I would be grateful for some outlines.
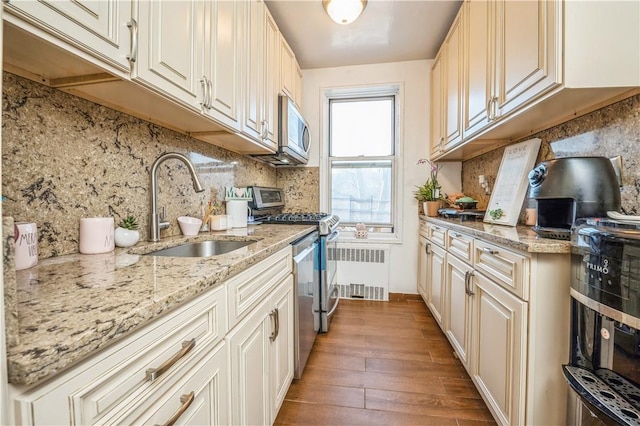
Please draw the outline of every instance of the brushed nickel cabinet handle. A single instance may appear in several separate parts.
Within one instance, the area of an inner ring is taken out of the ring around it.
[[[426,254],[430,254],[431,252],[430,248],[431,244],[426,244],[425,246],[425,250]]]
[[[200,80],[200,82],[202,86],[202,99],[200,103],[204,108],[208,107],[207,103],[208,99],[208,87],[207,80],[205,76],[203,76]]]
[[[275,309],[275,336],[274,340],[276,340],[278,338],[279,334],[279,324],[280,326],[279,317],[279,309]]]
[[[179,360],[192,350],[195,346],[196,342],[195,338],[191,339],[192,340],[182,342],[182,348],[175,356],[168,360],[159,367],[157,368],[151,368],[146,370],[146,379],[152,382],[154,381],[168,370]]]
[[[468,296],[469,292],[469,271],[465,271],[464,282],[465,288],[465,292]]]
[[[277,320],[276,316],[277,314],[277,310],[275,309],[269,313],[269,317],[273,320],[273,329],[269,337],[270,341],[273,342],[275,341],[277,337],[277,333],[276,329],[277,325]]]
[[[496,250],[491,249],[486,247],[483,247],[479,249],[488,254],[493,255],[497,255],[499,252]]]
[[[136,20],[132,18],[127,24],[127,26],[131,32],[131,47],[130,54],[125,57],[132,63],[135,63],[137,59],[138,47],[138,25]]]
[[[470,296],[474,296],[475,294],[475,293],[472,289],[472,284],[471,280],[474,274],[474,272],[473,270],[468,272],[468,290],[467,294]]]
[[[212,80],[208,79],[207,81],[208,93],[208,102],[207,106],[210,110],[212,108],[213,102],[213,85]]]
[[[189,407],[193,402],[195,398],[195,394],[193,391],[188,394],[183,395],[179,398],[182,405],[179,409],[163,426],[173,426],[181,416]]]

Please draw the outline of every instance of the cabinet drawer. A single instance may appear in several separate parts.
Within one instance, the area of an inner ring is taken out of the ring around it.
[[[142,401],[138,401],[130,407],[126,407],[117,415],[107,419],[106,423],[110,424],[133,425],[163,425],[174,416],[178,417],[176,423],[182,425],[224,425],[229,424],[227,404],[223,400],[228,397],[227,379],[228,375],[227,360],[227,351],[224,341],[215,347],[208,345],[190,361],[186,363],[173,374],[175,380],[168,380],[160,384],[145,396]]]
[[[432,242],[446,249],[446,240],[447,230],[443,227],[429,223],[427,224],[428,234],[428,239]]]
[[[530,259],[524,255],[510,251],[499,246],[477,240],[474,246],[474,259],[475,269],[480,271],[488,277],[493,279],[495,282],[526,301],[528,297]]]
[[[420,220],[419,235],[424,237],[425,238],[429,238],[429,228],[427,222],[423,220]]]
[[[470,236],[450,230],[447,233],[447,242],[448,252],[453,254],[462,260],[470,264],[472,263],[473,259],[473,249],[474,239]]]
[[[16,422],[22,424],[87,424],[104,423],[103,418],[127,400],[136,399],[165,380],[183,364],[193,359],[194,354],[200,352],[202,346],[222,341],[227,330],[226,291],[225,286],[220,286],[172,312],[162,316],[139,331],[132,334],[108,349],[62,374],[54,381],[35,388],[26,393],[16,397]],[[147,377],[146,370],[160,366],[183,349],[183,342],[195,339],[195,346],[152,382]]]
[[[241,273],[229,280],[227,285],[228,291],[228,307],[229,329],[233,328],[244,316],[260,303],[271,290],[288,275],[292,273],[292,255],[291,246],[287,247],[274,255]]]

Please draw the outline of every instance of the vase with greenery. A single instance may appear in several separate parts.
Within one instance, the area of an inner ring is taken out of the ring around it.
[[[442,199],[441,192],[441,186],[438,181],[438,173],[440,169],[440,166],[425,159],[420,159],[417,164],[429,164],[430,168],[430,174],[429,176],[423,185],[417,187],[416,191],[414,191],[414,196],[419,202],[423,202],[424,213],[430,216],[437,216],[437,211],[441,204]]]
[[[117,228],[115,229],[114,238],[116,246],[121,247],[128,247],[132,246],[137,243],[140,237],[137,220],[134,216],[130,215],[120,221]]]

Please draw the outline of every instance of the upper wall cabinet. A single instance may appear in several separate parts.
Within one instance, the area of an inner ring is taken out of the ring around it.
[[[441,49],[434,62],[431,72],[431,91],[430,100],[431,104],[430,113],[430,152],[432,157],[437,157],[443,152],[445,139],[444,134],[444,125],[443,121],[445,116],[444,112],[446,107],[445,96],[445,92],[443,78],[445,74],[443,67],[444,59],[446,55],[445,49]]]
[[[462,9],[458,14],[453,24],[446,39],[443,47],[446,51],[445,61],[446,63],[443,79],[445,98],[445,109],[446,113],[444,121],[445,125],[445,132],[444,151],[448,150],[456,146],[462,142],[462,104],[461,100],[462,92],[462,75],[463,71],[462,48],[463,35],[462,30]]]
[[[132,0],[68,0],[52,1],[10,0],[2,2],[5,9],[4,20],[39,38],[54,42],[64,48],[73,49],[86,60],[106,66],[108,70],[121,75],[128,74],[130,67],[129,56],[131,36],[129,24],[132,11]],[[33,59],[27,56],[46,57],[47,52],[35,51],[25,44],[22,37],[7,37],[12,43],[6,43],[5,55],[11,56],[18,65]],[[74,68],[76,62],[72,61],[65,66],[47,73],[44,77],[61,78],[97,70],[80,65]],[[10,28],[10,35],[14,34],[15,28]],[[61,39],[65,44],[56,43]]]
[[[460,109],[441,104],[447,126],[447,141],[457,135],[452,125],[461,119],[462,143],[448,145],[435,156],[441,160],[464,160],[590,111],[597,107],[631,94],[633,89],[640,87],[640,28],[637,24],[640,8],[640,2],[579,2],[556,0],[511,1],[507,0],[465,0],[460,15],[453,24],[449,34],[449,39],[459,30],[462,41],[462,87],[459,98],[455,96],[455,90],[445,86],[446,103],[460,101]],[[458,69],[452,69],[448,59],[443,80],[449,84],[456,81]],[[446,40],[441,49],[448,52],[451,42]]]
[[[209,76],[204,75],[205,51],[205,25],[207,20],[204,14],[204,2],[200,0],[186,0],[181,2],[167,1],[144,1],[139,3],[136,34],[137,50],[134,54],[133,61],[132,79],[158,90],[191,109],[200,110],[204,104],[208,103],[209,85]]]

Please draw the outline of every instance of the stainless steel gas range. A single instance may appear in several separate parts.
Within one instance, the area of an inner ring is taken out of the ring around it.
[[[300,224],[316,225],[318,237],[318,245],[317,256],[314,262],[314,269],[317,276],[318,287],[313,289],[313,316],[314,332],[328,332],[332,316],[336,310],[339,302],[339,291],[336,274],[337,263],[334,255],[339,235],[339,217],[328,213],[283,213],[285,203],[282,189],[276,188],[252,186],[253,199],[249,203],[251,222],[285,225]],[[302,312],[299,308],[308,302],[309,296],[308,283],[304,287],[296,286],[298,306],[299,311],[297,316],[298,336],[299,341],[309,341],[308,335],[311,331],[301,328],[307,322],[304,318],[307,312]],[[299,284],[309,280],[298,280]],[[301,354],[300,357],[306,359],[305,354]]]

